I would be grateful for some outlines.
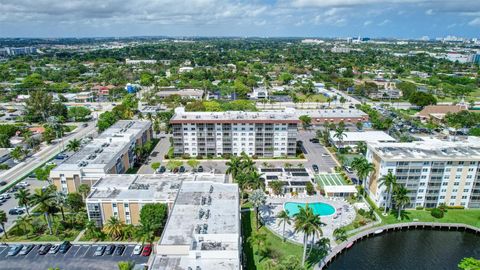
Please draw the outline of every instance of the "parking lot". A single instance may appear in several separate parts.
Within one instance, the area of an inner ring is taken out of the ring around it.
[[[100,245],[96,244],[91,245],[73,245],[65,254],[59,253],[53,254],[39,255],[37,252],[41,245],[36,245],[33,250],[26,255],[6,256],[10,247],[2,246],[0,248],[0,269],[45,269],[57,267],[61,269],[87,269],[96,270],[117,269],[117,263],[120,261],[134,261],[138,265],[147,263],[148,257],[133,254],[133,250],[135,245],[131,244],[126,245],[126,247],[122,255],[115,255],[115,251],[113,255],[93,256],[95,249]]]
[[[305,164],[305,166],[311,169],[313,164],[316,164],[319,168],[319,172],[329,172],[329,173],[333,172],[335,167],[338,165],[332,157],[329,152],[324,146],[319,143],[314,143],[309,140],[316,137],[315,131],[307,131],[301,130],[298,136],[298,140],[302,141],[305,152],[305,156],[308,161]]]

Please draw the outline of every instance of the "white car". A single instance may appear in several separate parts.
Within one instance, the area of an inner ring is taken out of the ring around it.
[[[139,244],[135,246],[133,252],[134,255],[140,255],[142,251],[143,247],[141,244]]]
[[[22,182],[20,182],[16,185],[25,186],[26,187],[30,185],[28,182],[24,181]]]
[[[57,253],[60,247],[60,245],[58,244],[54,244],[56,245],[53,245],[50,249],[48,253],[50,254],[54,254]]]

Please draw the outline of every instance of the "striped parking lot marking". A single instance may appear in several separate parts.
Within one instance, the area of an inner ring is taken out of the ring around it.
[[[80,246],[73,256],[76,256],[78,253],[82,248],[82,246]]]
[[[83,257],[85,257],[87,253],[91,247],[92,246],[88,246],[88,247],[85,252],[82,256]]]

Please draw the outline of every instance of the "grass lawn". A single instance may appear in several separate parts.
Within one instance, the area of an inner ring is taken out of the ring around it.
[[[263,258],[256,254],[256,246],[252,246],[247,239],[256,231],[255,224],[255,216],[253,211],[248,212],[242,212],[242,233],[244,242],[243,245],[246,261],[246,269],[253,270],[257,269],[259,270],[266,269],[262,263],[269,259],[267,258]],[[285,258],[292,255],[300,259],[301,261],[303,250],[302,246],[287,242],[283,242],[281,238],[277,236],[264,227],[260,227],[259,232],[266,234],[268,248],[270,251],[269,258]]]
[[[18,236],[9,234],[7,239],[3,238],[7,242],[34,242],[39,241],[37,242],[48,241],[54,242],[69,241],[73,241],[81,231],[74,229],[70,229],[62,232],[62,235],[51,235],[46,232],[42,234],[37,235],[33,234],[29,234],[28,236],[24,235],[20,235]]]
[[[448,209],[443,218],[438,219],[431,216],[430,211],[424,210],[407,210],[403,211],[402,216],[402,220],[398,222],[397,218],[398,212],[392,211],[389,215],[385,217],[381,215],[381,213],[377,211],[382,219],[382,225],[392,224],[396,223],[417,221],[426,222],[453,223],[462,223],[470,225],[477,227],[480,227],[480,209]]]
[[[77,128],[77,126],[75,125],[65,125],[66,129],[67,127],[67,132],[71,132]]]
[[[326,97],[322,94],[316,94],[308,96],[307,96],[303,94],[299,93],[298,92],[297,97],[300,103],[301,102],[327,102],[327,97]]]

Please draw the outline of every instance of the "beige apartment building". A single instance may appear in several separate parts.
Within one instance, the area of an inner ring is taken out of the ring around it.
[[[93,185],[98,179],[107,174],[123,174],[130,168],[132,168],[136,160],[135,149],[151,140],[153,135],[152,126],[151,121],[120,120],[102,133],[87,144],[81,149],[51,171],[49,177],[58,190],[66,193],[71,192],[75,192],[82,183]]]
[[[397,183],[403,185],[408,189],[411,203],[407,207],[422,207],[433,208],[444,202],[447,206],[462,206],[466,208],[480,208],[480,139],[475,137],[458,138],[454,141],[448,141],[432,138],[425,138],[421,141],[406,143],[368,143],[367,159],[375,165],[375,171],[367,181],[367,191],[375,203],[379,206],[386,206],[386,187],[378,185],[381,178],[391,172],[397,177]]]

